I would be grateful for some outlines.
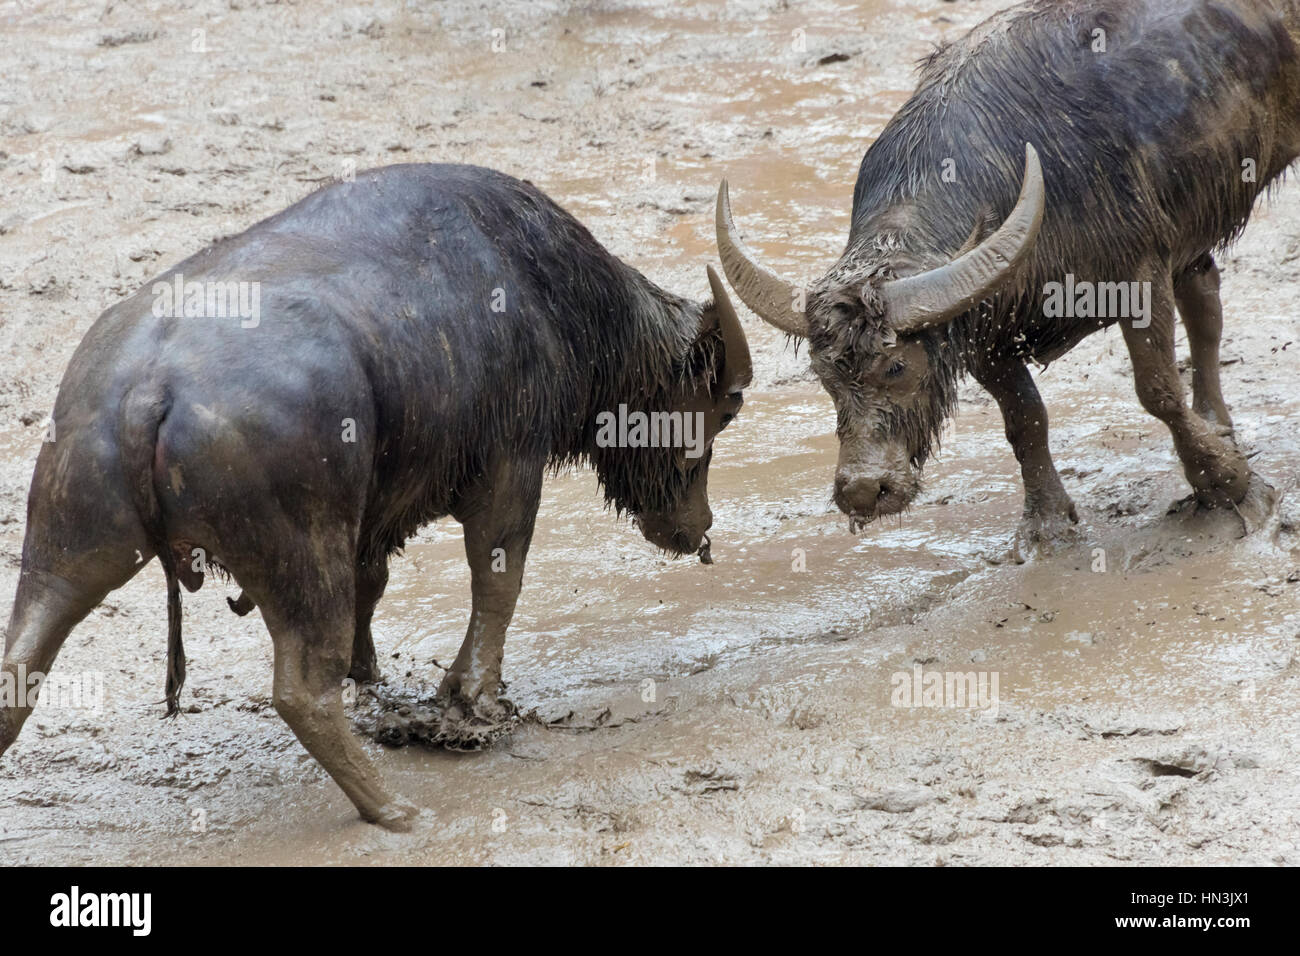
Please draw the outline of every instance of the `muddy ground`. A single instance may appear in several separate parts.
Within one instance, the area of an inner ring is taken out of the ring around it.
[[[1138,408],[1119,333],[1099,334],[1037,376],[1054,423],[1053,448],[1083,521],[1078,546],[1021,566],[1004,560],[1022,502],[1018,473],[992,402],[972,385],[916,508],[854,537],[829,501],[835,449],[832,406],[784,340],[745,312],[758,372],[742,415],[719,443],[712,474],[714,566],[664,559],[601,507],[590,471],[550,481],[506,658],[510,695],[529,718],[493,751],[468,755],[367,745],[395,787],[429,810],[416,833],[399,837],[365,825],[270,706],[271,646],[257,616],[234,618],[218,581],[185,600],[190,674],[182,717],[162,722],[166,599],[155,562],[71,635],[57,668],[103,677],[103,712],[42,706],[0,765],[0,863],[908,863],[917,864],[1300,863],[1300,667],[1300,494],[1291,492],[1271,524],[1244,538],[1234,516],[1165,514],[1187,490],[1165,429]],[[669,288],[703,297],[717,181],[727,174],[738,219],[773,266],[811,278],[841,250],[860,154],[912,88],[912,66],[936,41],[969,28],[1004,2],[558,2],[304,3],[0,1],[0,590],[9,601],[16,581],[30,472],[64,364],[99,311],[172,263],[352,170],[395,162],[449,160],[489,165],[538,182],[618,254]],[[1286,492],[1300,467],[1299,189],[1292,182],[1260,209],[1243,239],[1224,256],[1225,392],[1257,470]],[[460,643],[468,611],[468,580],[457,524],[429,527],[398,562],[377,618],[377,642],[393,694],[431,688]],[[895,707],[890,699],[916,671],[997,676],[997,707]],[[355,708],[358,734],[374,719],[365,698]]]

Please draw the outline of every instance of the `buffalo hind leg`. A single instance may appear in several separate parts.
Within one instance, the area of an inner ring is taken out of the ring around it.
[[[1167,425],[1199,506],[1207,508],[1235,508],[1248,528],[1273,506],[1272,489],[1252,473],[1243,454],[1213,426],[1187,406],[1176,365],[1174,345],[1175,317],[1173,285],[1167,276],[1152,279],[1149,321],[1140,328],[1133,319],[1123,319],[1120,323],[1132,362],[1137,395],[1144,409]]]
[[[81,586],[51,573],[27,570],[22,572],[4,643],[3,670],[0,674],[0,756],[15,740],[32,711],[35,701],[27,696],[33,686],[29,679],[36,674],[42,679],[48,675],[58,653],[71,630],[103,599],[108,589]],[[133,568],[124,576],[128,578],[137,570]]]
[[[472,607],[466,636],[454,662],[439,687],[438,697],[444,708],[441,739],[447,747],[477,750],[508,729],[515,708],[501,697],[501,673],[505,638],[517,601],[539,501],[542,469],[506,463],[495,470],[490,487],[462,502],[454,514],[463,526],[466,554],[471,570]]]
[[[0,755],[11,746],[31,712],[28,678],[35,674],[48,675],[69,633],[111,592],[131,580],[154,556],[148,538],[123,483],[110,479],[124,468],[119,450],[110,440],[95,441],[95,427],[78,421],[78,411],[69,409],[60,423],[58,442],[44,442],[37,459],[29,494],[20,573],[4,641],[0,694]]]
[[[273,695],[275,707],[309,753],[322,765],[357,808],[363,819],[396,831],[408,831],[418,809],[390,794],[369,758],[351,732],[343,707],[342,684],[352,661],[356,622],[353,569],[349,562],[346,572],[332,576],[328,568],[302,574],[301,584],[288,581],[266,589],[268,597],[259,602],[274,645],[274,672]]]
[[[1218,425],[1221,435],[1232,432],[1232,421],[1222,394],[1220,379],[1220,344],[1223,324],[1220,294],[1220,273],[1212,257],[1207,254],[1175,280],[1174,293],[1177,307],[1187,333],[1192,367],[1192,410],[1211,425]]]
[[[1028,369],[1023,363],[1015,361],[990,370],[976,372],[977,381],[996,399],[1003,416],[1006,436],[1021,466],[1025,495],[1024,512],[1013,543],[1013,556],[1022,562],[1028,553],[1050,549],[1052,542],[1073,535],[1073,527],[1078,521],[1077,511],[1058,474],[1049,449],[1047,411]]]

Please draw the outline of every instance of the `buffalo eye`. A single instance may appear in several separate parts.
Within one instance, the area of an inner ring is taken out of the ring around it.
[[[902,375],[906,369],[905,364],[900,360],[895,360],[886,371],[886,377],[891,378],[896,378]]]

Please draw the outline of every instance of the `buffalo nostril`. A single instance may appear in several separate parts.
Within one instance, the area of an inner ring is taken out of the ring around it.
[[[881,493],[881,483],[875,480],[865,477],[856,477],[844,483],[841,489],[841,497],[844,503],[848,505],[848,510],[853,513],[868,514],[875,509],[878,498]]]

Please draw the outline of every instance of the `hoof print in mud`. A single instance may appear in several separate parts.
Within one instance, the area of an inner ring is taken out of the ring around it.
[[[489,703],[482,700],[468,701],[458,698],[402,704],[382,714],[376,724],[373,736],[376,741],[390,747],[400,747],[415,743],[457,751],[478,751],[488,747],[511,732],[518,721],[518,711],[513,703],[503,697]]]

